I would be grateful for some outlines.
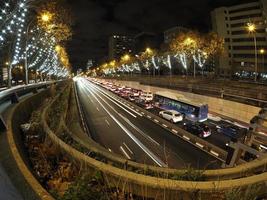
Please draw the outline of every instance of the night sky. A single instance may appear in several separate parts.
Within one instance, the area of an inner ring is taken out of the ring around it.
[[[68,44],[68,51],[70,56],[70,60],[74,71],[78,68],[85,68],[88,59],[91,58],[98,61],[108,55],[108,36],[115,34],[134,34],[144,31],[159,33],[174,26],[182,26],[193,29],[198,29],[199,31],[206,32],[211,29],[210,11],[217,7],[233,5],[246,2],[252,2],[252,0],[248,1],[244,0],[67,0],[68,3],[73,13],[74,19],[73,31],[74,33],[72,40]]]

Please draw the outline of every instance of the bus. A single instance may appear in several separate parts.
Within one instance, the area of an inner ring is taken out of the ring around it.
[[[207,120],[208,118],[208,104],[204,104],[198,103],[193,102],[184,98],[177,97],[173,94],[168,92],[158,92],[154,95],[154,99],[155,105],[156,105],[160,108],[166,110],[175,110],[181,113],[187,119],[196,122],[202,122]]]

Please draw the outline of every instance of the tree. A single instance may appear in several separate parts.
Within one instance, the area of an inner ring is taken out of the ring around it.
[[[50,0],[41,4],[37,11],[38,15],[37,17],[38,19],[38,25],[44,29],[47,33],[51,35],[56,39],[57,43],[60,43],[69,40],[72,36],[71,26],[73,22],[71,12],[67,8],[63,6],[62,1]]]
[[[220,55],[223,52],[224,42],[223,38],[221,38],[215,33],[211,32],[211,33],[201,36],[199,41],[198,48],[193,56],[194,61],[199,65],[202,69],[207,60],[213,57],[214,56]]]
[[[188,63],[192,60],[193,56],[198,49],[201,42],[201,40],[199,34],[200,33],[189,31],[191,32],[183,33],[180,34],[171,42],[170,47],[171,52],[173,52],[176,58],[178,58],[182,65],[187,71],[188,67]]]

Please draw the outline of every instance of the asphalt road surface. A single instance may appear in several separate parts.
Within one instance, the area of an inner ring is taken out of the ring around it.
[[[121,155],[128,159],[134,160],[138,162],[155,165],[163,167],[186,168],[189,166],[200,169],[207,169],[218,168],[221,166],[221,162],[215,158],[190,144],[175,136],[155,123],[142,116],[142,114],[123,104],[112,96],[110,92],[92,83],[85,79],[80,78],[76,82],[78,95],[84,114],[87,125],[89,127],[90,133],[93,139],[110,151]]]

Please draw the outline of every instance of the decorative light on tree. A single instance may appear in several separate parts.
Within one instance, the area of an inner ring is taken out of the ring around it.
[[[25,9],[25,4],[26,0],[23,0],[19,5],[19,10],[20,16],[18,17],[18,21],[16,25],[18,26],[17,29],[17,37],[15,47],[15,52],[12,61],[12,65],[14,65],[18,63],[19,62],[19,58],[21,51],[21,42],[25,20],[27,9],[26,7]]]

